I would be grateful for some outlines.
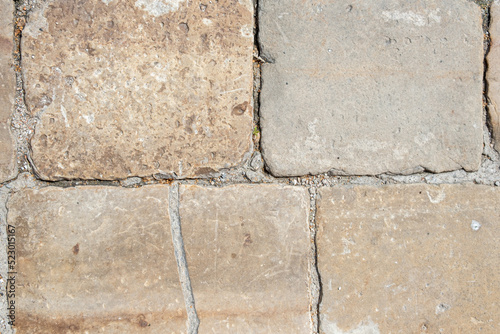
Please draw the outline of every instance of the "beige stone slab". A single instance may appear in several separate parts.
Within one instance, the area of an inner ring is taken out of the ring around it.
[[[477,170],[480,166],[483,147],[483,77],[484,59],[481,8],[471,0],[376,0],[364,1],[342,0],[260,0],[259,5],[259,40],[263,57],[268,61],[262,65],[262,86],[260,110],[263,155],[270,171],[277,176],[290,176],[326,173],[360,175],[374,175],[387,172],[409,174],[423,171],[442,172],[458,169]]]
[[[381,187],[362,186],[350,188],[321,188],[317,214],[319,229],[317,237],[319,271],[323,288],[323,296],[320,309],[322,333],[498,333],[500,329],[500,208],[500,188],[476,185],[401,185]]]
[[[0,183],[13,178],[17,175],[15,143],[10,131],[10,118],[14,108],[14,101],[16,86],[14,69],[13,68],[13,22],[14,2],[7,0],[0,0]]]
[[[310,333],[308,279],[308,254],[310,245],[308,229],[309,197],[306,189],[266,185],[262,186],[236,185],[222,188],[206,188],[195,186],[181,186],[180,191],[180,215],[187,261],[197,310],[200,320],[200,333]]]
[[[168,186],[150,186],[133,189],[100,186],[88,187],[73,188],[46,188],[39,190],[27,190],[14,194],[8,203],[8,223],[16,227],[17,266],[16,312],[18,333],[184,333],[187,316],[183,297],[179,282],[170,229],[168,210]]]
[[[22,51],[27,105],[32,114],[41,118],[32,141],[33,161],[43,179],[80,178],[114,179],[162,173],[180,178],[203,176],[220,169],[240,164],[245,153],[250,150],[253,113],[252,100],[253,5],[251,0],[229,0],[204,2],[177,0],[100,1],[44,0],[31,12],[23,34]]]
[[[492,3],[490,10],[490,38],[491,36],[490,49],[487,58],[488,68],[486,74],[486,79],[488,83],[488,95],[491,102],[488,109],[490,118],[490,123],[493,130],[493,137],[495,144],[495,149],[500,152],[500,5],[496,1]]]

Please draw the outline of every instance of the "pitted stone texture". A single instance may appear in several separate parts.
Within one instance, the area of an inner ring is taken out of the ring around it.
[[[180,193],[180,215],[186,255],[197,310],[200,321],[200,333],[310,333],[308,281],[308,262],[309,240],[308,226],[309,198],[307,190],[293,187],[236,185],[222,188],[204,188],[196,186],[182,186]]]
[[[500,152],[500,4],[496,1],[492,3],[490,10],[490,38],[491,36],[490,50],[487,57],[488,69],[486,73],[486,77],[488,84],[488,94],[491,103],[488,109],[493,133],[493,137],[495,144],[495,149]]]
[[[342,1],[264,0],[259,3],[259,35],[263,57],[269,62],[262,65],[261,123],[262,131],[262,148],[267,166],[274,175],[281,176],[315,174],[330,171],[339,174],[415,173],[424,169],[436,172],[458,169],[475,170],[480,166],[483,141],[482,134],[482,122],[483,35],[480,7],[468,0],[426,0]]]
[[[251,148],[252,108],[251,97],[252,87],[253,13],[251,0],[240,1],[230,0],[206,2],[153,0],[127,1],[79,1],[54,0],[41,2],[30,14],[22,39],[23,63],[27,104],[31,112],[41,118],[32,140],[33,160],[39,174],[44,179],[78,178],[87,179],[110,179],[152,175],[158,173],[177,178],[204,176],[220,169],[237,165]]]
[[[179,282],[170,229],[168,210],[168,186],[150,186],[134,189],[95,186],[62,189],[58,188],[45,188],[41,190],[25,190],[12,196],[8,203],[8,223],[16,227],[17,267],[16,313],[17,319],[16,327],[20,333],[176,333],[185,332],[186,313],[184,301]]]
[[[500,188],[475,185],[446,185],[438,186],[416,185],[379,187],[363,186],[351,188],[324,188],[320,190],[317,218],[319,224],[317,238],[319,272],[321,277],[323,296],[320,308],[322,333],[498,333],[500,321],[499,303],[500,265]]]
[[[14,32],[13,27],[13,22],[14,2],[7,0],[0,0],[0,183],[13,178],[17,175],[15,143],[10,130],[10,117],[14,109],[14,99],[16,87],[15,78],[15,74],[13,68],[13,36]]]

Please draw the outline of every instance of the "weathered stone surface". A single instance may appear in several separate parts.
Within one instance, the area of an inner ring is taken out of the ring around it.
[[[14,109],[15,81],[15,74],[12,66],[13,60],[12,54],[13,50],[13,22],[14,2],[7,0],[0,0],[0,182],[3,182],[16,176],[17,172],[16,163],[16,153],[14,141],[10,131],[10,117]]]
[[[309,240],[308,226],[309,198],[307,190],[292,187],[235,185],[222,188],[204,188],[196,186],[182,186],[180,192],[180,216],[188,266],[197,310],[200,320],[200,333],[309,333],[310,329],[308,282],[308,262]]]
[[[486,73],[486,77],[488,84],[488,94],[491,103],[488,109],[490,118],[490,122],[493,130],[493,137],[495,144],[495,149],[500,152],[500,4],[496,1],[492,3],[490,10],[490,35],[491,39],[490,44],[490,49],[487,57],[488,69]]]
[[[251,98],[252,88],[253,8],[251,0],[228,0],[203,3],[183,0],[91,1],[45,0],[31,13],[23,35],[23,70],[25,81],[27,105],[31,112],[42,117],[32,141],[33,159],[40,175],[45,179],[84,178],[112,179],[161,173],[181,178],[206,175],[218,169],[238,165],[251,146],[252,108]]]
[[[410,173],[426,169],[436,172],[458,169],[475,170],[479,167],[482,150],[482,115],[483,35],[480,7],[468,0],[435,0],[343,1],[264,0],[259,3],[259,35],[263,57],[270,62],[262,65],[261,123],[262,131],[262,146],[266,163],[273,174],[278,176],[314,174],[329,171],[351,174]]]
[[[168,209],[168,186],[151,186],[134,189],[95,186],[63,189],[57,188],[45,188],[41,190],[25,190],[12,196],[8,203],[8,223],[16,227],[17,265],[17,328],[19,333],[176,333],[185,332],[186,312],[178,277],[171,236]]]
[[[362,186],[351,188],[325,188],[321,190],[317,216],[319,227],[317,238],[319,270],[323,287],[323,295],[320,311],[322,318],[322,333],[498,333],[500,329],[499,301],[500,267],[500,188],[475,185],[446,185],[438,186],[416,185],[379,187]]]

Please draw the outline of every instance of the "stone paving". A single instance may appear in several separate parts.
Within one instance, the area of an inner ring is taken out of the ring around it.
[[[500,3],[496,1],[442,0],[376,0],[372,1],[322,0],[138,0],[130,2],[111,0],[0,0],[0,241],[6,252],[0,252],[0,333],[319,333],[323,334],[436,333],[500,333],[500,120]],[[18,124],[35,124],[34,133]]]
[[[325,333],[336,333],[342,330],[356,328],[361,332],[397,333],[404,329],[405,333],[480,332],[493,333],[498,330],[500,320],[498,292],[498,269],[500,265],[498,246],[500,239],[499,213],[500,190],[479,185],[394,185],[381,188],[371,186],[337,189],[321,188],[317,214],[318,228],[318,266],[323,285],[323,298],[320,306],[321,330]]]
[[[64,178],[95,179],[111,179],[160,174],[167,178],[177,177],[182,178],[203,175],[240,164],[245,153],[251,150],[252,88],[253,11],[250,0],[215,2],[202,6],[198,2],[143,0],[132,3],[117,1],[87,1],[83,3],[61,0],[40,2],[32,11],[23,32],[22,42],[24,83],[28,110],[40,119],[31,142],[33,162],[40,177],[51,181]]]

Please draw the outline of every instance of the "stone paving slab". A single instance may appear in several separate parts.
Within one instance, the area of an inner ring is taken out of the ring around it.
[[[253,114],[252,103],[253,6],[251,0],[231,0],[202,2],[179,0],[172,1],[154,0],[120,1],[106,0],[77,1],[52,0],[38,2],[37,8],[30,13],[22,39],[23,61],[27,105],[32,114],[41,118],[32,141],[33,161],[41,178],[53,180],[64,178],[109,179],[151,175],[157,173],[179,178],[203,176],[220,169],[240,164],[245,153],[250,151]]]
[[[15,226],[17,255],[16,326],[18,333],[178,333],[185,332],[186,314],[184,301],[179,282],[170,229],[168,210],[168,186],[149,186],[133,189],[99,186],[74,188],[46,188],[39,190],[27,190],[14,194],[8,202],[8,224]]]
[[[496,1],[492,3],[490,10],[490,49],[487,57],[488,69],[486,73],[486,79],[488,83],[488,94],[491,103],[488,108],[490,119],[490,124],[492,127],[496,150],[500,152],[500,73],[500,4]]]
[[[0,183],[15,177],[17,173],[15,143],[10,130],[10,119],[11,115],[14,110],[14,100],[16,88],[15,77],[13,66],[13,22],[14,2],[7,0],[0,0]]]
[[[323,296],[320,309],[322,333],[496,333],[500,331],[499,293],[500,277],[500,188],[475,185],[399,185],[382,187],[365,186],[321,189],[317,212],[318,228],[317,242],[319,270],[323,288]]]
[[[395,0],[363,1],[261,0],[259,4],[259,39],[263,58],[268,62],[262,65],[261,120],[263,153],[267,166],[274,175],[281,176],[315,174],[331,171],[337,174],[413,173],[426,169],[436,173],[456,169],[476,170],[480,165],[483,141],[482,123],[483,35],[480,7],[469,0],[419,0],[413,1]]]
[[[187,261],[197,310],[200,321],[200,333],[310,333],[308,278],[308,256],[310,245],[308,228],[309,198],[307,189],[269,185],[261,186],[235,185],[222,188],[206,188],[195,186],[180,186],[180,215]]]

